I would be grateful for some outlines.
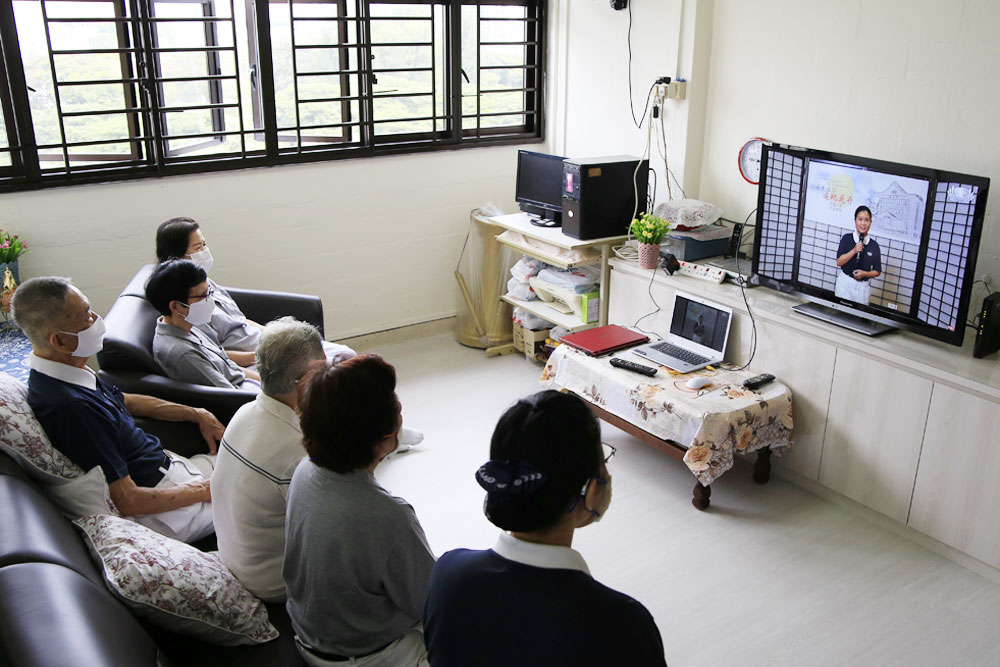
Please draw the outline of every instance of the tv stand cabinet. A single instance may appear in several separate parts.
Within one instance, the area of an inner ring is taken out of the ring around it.
[[[842,495],[988,566],[979,569],[1000,582],[1000,523],[994,519],[1000,503],[1000,358],[997,353],[981,359],[973,358],[971,329],[962,349],[898,330],[873,339],[793,312],[801,300],[763,287],[745,290],[756,323],[757,347],[750,370],[773,373],[791,389],[795,398],[795,446],[775,464],[775,474],[791,470],[789,477]],[[654,309],[647,286],[662,310],[642,320],[643,329],[667,333],[674,292],[681,290],[721,303],[735,309],[726,360],[742,364],[749,358],[753,327],[739,287],[729,282],[721,285],[659,271],[650,286],[650,273],[631,262],[611,258],[609,322],[630,325]],[[936,549],[950,558],[949,549]]]

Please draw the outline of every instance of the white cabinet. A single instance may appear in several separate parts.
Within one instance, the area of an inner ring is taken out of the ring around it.
[[[901,522],[906,520],[920,453],[920,448],[933,382],[840,348],[837,355],[819,478],[820,483],[846,496]]]
[[[908,525],[995,567],[1000,567],[1000,425],[1000,409],[996,403],[951,387],[937,384],[934,388],[913,495]]]
[[[1000,366],[996,354],[982,360],[971,357],[971,339],[960,349],[900,331],[871,339],[794,313],[790,308],[801,300],[768,289],[754,289],[745,292],[757,325],[758,343],[751,370],[773,373],[792,390],[795,421],[794,446],[784,458],[775,461],[776,470],[788,469],[907,525],[998,569],[1000,564]],[[640,270],[631,262],[611,260],[609,322],[631,325],[660,306],[660,311],[641,320],[640,327],[664,335],[668,330],[674,292],[679,290],[722,303],[735,310],[726,360],[742,364],[749,358],[752,326],[744,296],[738,287]]]
[[[793,398],[794,446],[775,464],[791,470],[812,480],[818,480],[827,424],[827,410],[830,397],[836,352],[831,346],[767,322],[757,321],[758,344],[751,367],[755,371],[772,373],[791,389]],[[739,348],[730,358],[741,363],[749,356],[750,328],[747,315],[738,315],[740,326]]]
[[[812,480],[818,479],[836,350],[829,345],[757,318],[758,344],[750,370],[772,373],[793,392],[794,446],[776,463]],[[657,278],[650,286],[649,271],[640,273],[612,270],[609,322],[631,326],[642,316],[647,315],[639,323],[640,328],[663,335],[668,332],[675,287]],[[742,365],[751,356],[752,326],[748,313],[734,310],[734,319],[725,360]],[[733,302],[715,298],[713,294],[698,290],[698,285],[685,286],[684,290],[734,306]]]

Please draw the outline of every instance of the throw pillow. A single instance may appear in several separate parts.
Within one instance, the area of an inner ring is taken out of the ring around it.
[[[49,483],[80,477],[85,473],[67,457],[52,446],[47,436],[35,417],[26,399],[28,390],[25,384],[5,373],[0,373],[0,448],[17,462],[34,481]]]
[[[159,534],[143,526],[119,517],[101,515],[81,518],[74,522],[81,530],[110,590],[137,614],[170,631],[192,635],[209,642],[227,646],[262,643],[275,639],[279,634],[269,621],[266,609],[226,568],[216,553],[206,553],[186,544]]]
[[[83,476],[50,484],[41,484],[42,490],[63,514],[71,519],[101,514],[118,514],[117,509],[110,499],[108,485],[103,471],[100,466],[95,466]]]
[[[62,513],[72,519],[93,514],[119,514],[110,499],[106,478],[99,467],[86,473],[52,445],[27,403],[27,386],[5,373],[0,373],[0,449],[16,461],[29,478],[36,482]]]

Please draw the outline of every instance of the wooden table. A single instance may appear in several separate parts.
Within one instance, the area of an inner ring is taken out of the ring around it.
[[[753,480],[762,484],[769,480],[772,454],[780,456],[792,445],[792,403],[790,389],[778,382],[772,382],[756,391],[744,389],[741,382],[756,373],[722,368],[696,372],[711,377],[713,383],[700,390],[687,389],[686,382],[692,375],[674,375],[662,366],[657,376],[648,377],[610,366],[609,359],[613,356],[636,360],[627,350],[603,357],[592,357],[564,345],[557,348],[543,370],[542,382],[548,386],[573,392],[588,402],[597,416],[655,448],[683,461],[697,478],[692,503],[699,510],[710,505],[710,485],[733,466],[734,454],[758,453]]]

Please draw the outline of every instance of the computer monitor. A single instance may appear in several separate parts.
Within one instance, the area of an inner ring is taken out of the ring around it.
[[[537,218],[536,224],[543,226],[561,226],[563,157],[522,150],[518,150],[518,159],[515,199],[519,203],[521,210]]]
[[[796,307],[797,311],[868,333],[877,333],[870,323],[902,328],[955,345],[962,345],[989,187],[989,178],[805,148],[778,145],[763,147],[752,282],[805,296],[811,303]]]

